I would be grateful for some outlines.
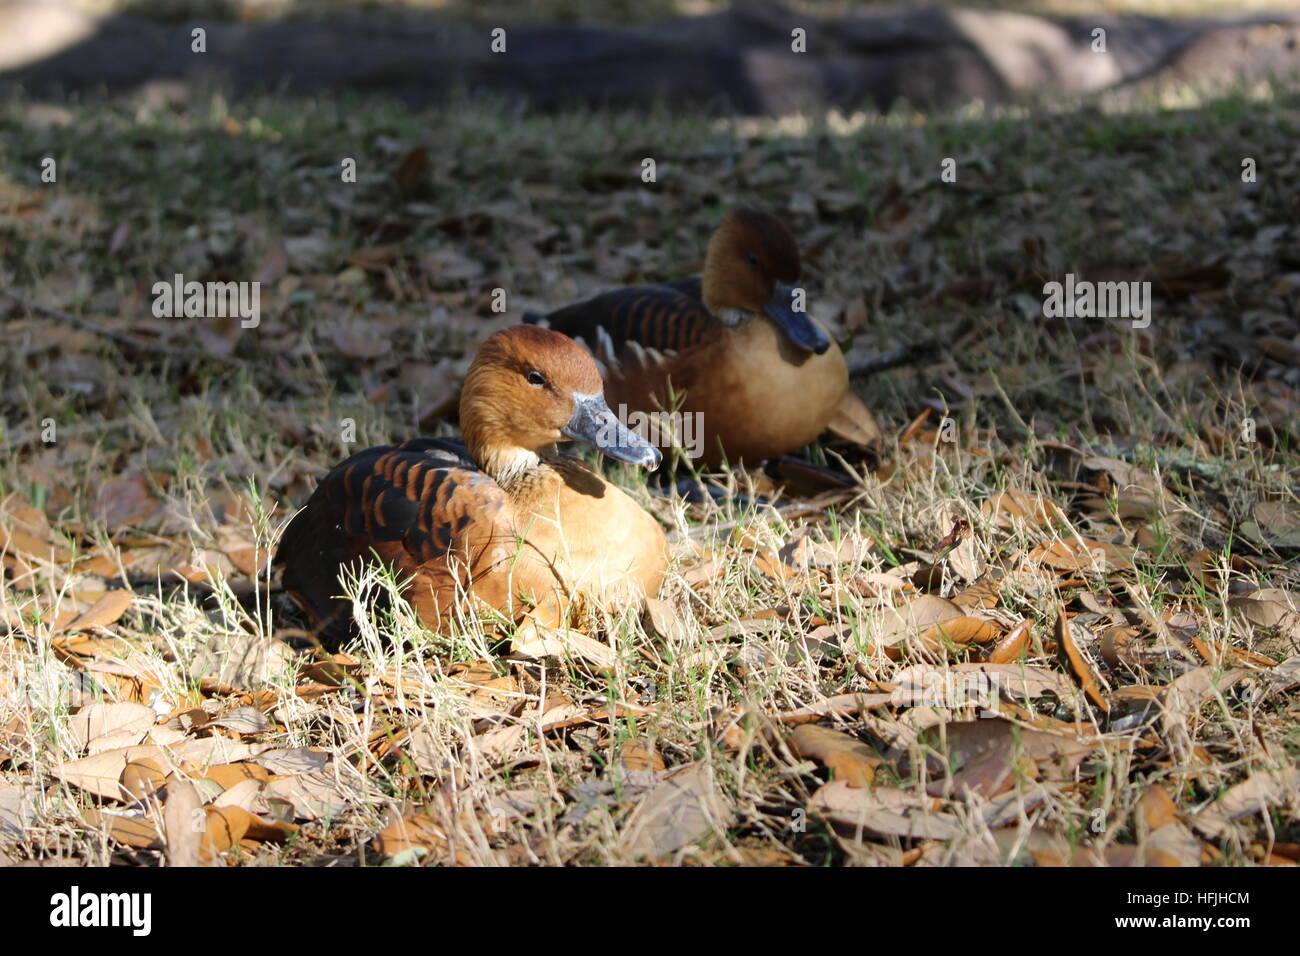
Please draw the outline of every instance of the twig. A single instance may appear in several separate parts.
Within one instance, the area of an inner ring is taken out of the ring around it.
[[[6,289],[0,289],[0,293],[32,312],[66,323],[141,351],[153,352],[176,358],[210,359],[226,364],[240,366],[246,363],[237,357],[199,349],[195,349],[142,338],[129,333],[107,327],[90,319],[68,313],[53,307],[30,301]]]
[[[938,351],[939,345],[938,340],[929,339],[909,344],[880,354],[857,359],[848,363],[849,374],[854,376],[875,374],[905,365],[917,364],[928,358]]]
[[[57,436],[60,440],[129,427],[134,422],[129,418],[119,418],[110,420],[86,423],[68,426],[60,426],[57,430]],[[43,440],[41,429],[8,436],[0,434],[0,447],[20,447],[41,444]]]

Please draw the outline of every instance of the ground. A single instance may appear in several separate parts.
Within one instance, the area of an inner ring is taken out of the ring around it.
[[[378,100],[272,102],[144,97],[54,105],[9,98],[0,108],[0,263],[3,597],[0,639],[0,854],[13,861],[151,864],[161,858],[246,864],[511,863],[877,864],[1020,863],[1289,864],[1300,858],[1298,468],[1300,238],[1295,231],[1300,95],[1253,89],[1176,108],[1098,101],[1048,109],[726,123],[667,113],[533,115],[482,101],[416,113]],[[280,530],[328,467],[359,447],[420,434],[454,434],[455,388],[478,341],[528,311],[616,285],[697,270],[709,230],[737,203],[760,203],[783,214],[803,247],[809,306],[859,366],[870,355],[929,338],[940,345],[924,362],[853,381],[885,436],[870,449],[833,435],[804,455],[854,476],[849,488],[828,487],[795,470],[726,472],[733,497],[701,506],[659,493],[631,469],[609,469],[671,530],[674,567],[668,591],[643,614],[583,624],[607,654],[528,659],[490,621],[447,639],[426,634],[400,606],[337,656],[310,650],[266,563]],[[261,324],[153,316],[153,285],[173,276],[261,281]],[[1082,278],[1153,282],[1151,320],[1045,316],[1045,283]],[[642,181],[642,158],[656,158],[656,182]],[[44,158],[56,160],[57,182],[41,182]]]

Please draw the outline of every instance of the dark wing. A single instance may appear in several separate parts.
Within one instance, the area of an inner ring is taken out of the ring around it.
[[[405,577],[418,569],[444,570],[452,550],[467,551],[475,539],[490,539],[504,504],[504,494],[495,482],[476,468],[459,443],[445,439],[417,439],[398,446],[380,446],[359,452],[328,472],[303,509],[292,519],[281,538],[275,562],[284,566],[283,587],[313,618],[325,643],[335,646],[350,634],[350,606],[340,596],[339,570],[372,560],[376,553]]]
[[[662,353],[678,352],[708,342],[721,332],[723,325],[704,307],[701,297],[699,276],[675,281],[615,290],[557,310],[543,316],[527,316],[526,321],[543,322],[551,328],[584,342],[597,357],[604,359],[603,353],[621,357],[630,344]]]

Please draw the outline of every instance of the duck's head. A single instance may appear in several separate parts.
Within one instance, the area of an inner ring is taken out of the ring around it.
[[[486,472],[503,485],[538,466],[540,454],[562,440],[584,441],[612,457],[653,469],[663,459],[657,448],[623,425],[607,406],[600,374],[589,352],[563,333],[531,325],[521,325],[496,332],[483,343],[469,369],[460,400],[461,431],[471,454]]]
[[[782,221],[773,215],[739,208],[728,215],[713,234],[706,255],[702,284],[703,299],[707,308],[725,322],[734,325],[756,314],[767,315],[796,347],[818,354],[826,352],[830,345],[829,338],[803,312],[792,309],[793,287],[801,273],[798,247]]]

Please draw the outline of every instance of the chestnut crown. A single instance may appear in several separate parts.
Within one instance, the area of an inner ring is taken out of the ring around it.
[[[714,314],[731,308],[753,313],[760,312],[772,298],[779,283],[789,286],[797,281],[800,273],[800,258],[796,242],[780,219],[770,214],[743,208],[732,211],[719,226],[710,240],[705,261],[702,293],[705,304]]]

